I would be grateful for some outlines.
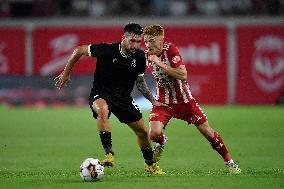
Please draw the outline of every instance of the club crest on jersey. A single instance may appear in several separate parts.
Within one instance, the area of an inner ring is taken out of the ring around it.
[[[173,64],[174,63],[178,63],[181,59],[180,56],[174,56],[172,59]]]
[[[132,67],[136,67],[136,59],[132,59],[131,65]]]

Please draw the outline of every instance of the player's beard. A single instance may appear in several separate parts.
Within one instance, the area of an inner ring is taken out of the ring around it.
[[[138,50],[134,48],[132,49],[126,49],[127,54],[133,54]]]

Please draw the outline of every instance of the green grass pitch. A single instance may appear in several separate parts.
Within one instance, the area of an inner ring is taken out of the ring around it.
[[[192,125],[188,126],[184,121],[172,119],[166,130],[169,141],[160,165],[168,174],[164,176],[153,176],[144,172],[142,155],[138,147],[134,134],[127,126],[120,123],[115,117],[111,117],[111,123],[113,130],[113,146],[116,156],[116,167],[105,169],[105,176],[100,182],[88,183],[81,181],[79,174],[79,166],[86,157],[95,157],[101,160],[104,156],[95,122],[88,108],[60,108],[54,109],[50,108],[44,109],[22,108],[8,109],[0,106],[0,189],[21,188],[51,188],[82,189],[86,188],[123,189],[130,188],[141,189],[152,188],[157,189],[182,188],[203,189],[214,188],[258,188],[272,189],[284,187],[284,107],[278,106],[204,106],[203,108],[208,117],[210,124],[223,138],[231,154],[243,170],[241,175],[232,175],[228,174],[220,156],[212,149],[208,143]],[[148,126],[147,119],[150,112],[143,112],[144,120]]]

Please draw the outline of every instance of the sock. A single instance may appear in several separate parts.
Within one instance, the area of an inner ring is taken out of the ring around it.
[[[106,154],[111,153],[114,155],[113,151],[112,150],[112,143],[111,132],[107,131],[100,131],[100,136],[101,142]]]
[[[151,147],[141,147],[141,149],[143,156],[145,160],[145,163],[148,165],[152,165],[154,163],[153,160],[153,152]]]
[[[161,145],[163,145],[165,141],[164,140],[164,136],[162,132],[161,133],[156,139],[153,140],[153,141],[160,144]]]
[[[225,162],[228,162],[231,158],[229,154],[225,144],[222,139],[218,133],[214,132],[213,137],[214,138],[209,139],[209,141],[213,149],[217,151],[222,157]]]

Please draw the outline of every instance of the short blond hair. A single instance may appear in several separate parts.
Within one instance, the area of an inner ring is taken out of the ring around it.
[[[154,25],[149,25],[144,28],[144,35],[159,36],[164,36],[164,29],[161,25],[157,24],[152,24]]]

